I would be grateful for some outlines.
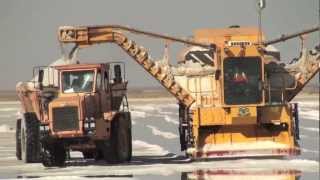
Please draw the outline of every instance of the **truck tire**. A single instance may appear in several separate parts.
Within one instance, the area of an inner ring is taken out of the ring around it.
[[[63,144],[55,143],[53,144],[47,145],[42,148],[41,158],[42,162],[42,164],[46,167],[62,167],[66,164],[65,163],[67,156],[67,152]]]
[[[21,139],[21,159],[26,163],[40,162],[39,161],[40,148],[39,135],[39,122],[37,119],[36,115],[32,113],[26,113],[25,112],[24,117],[21,121],[21,129],[20,133]]]
[[[16,124],[16,156],[18,160],[21,160],[21,119],[17,119]]]
[[[112,121],[111,126],[111,137],[109,142],[105,143],[106,144],[106,148],[104,150],[104,157],[107,162],[112,163],[120,163],[124,162],[129,161],[131,160],[132,152],[132,144],[131,125],[131,121],[130,116],[126,116],[125,114],[121,114],[118,116]]]
[[[131,119],[130,122],[130,127],[128,131],[129,138],[128,136],[129,140],[129,153],[127,157],[126,161],[129,161],[127,162],[131,161],[132,157],[132,134],[131,123]]]
[[[97,148],[96,150],[94,159],[97,161],[105,159],[104,158],[103,152],[104,151],[100,150],[100,148]]]
[[[83,151],[82,154],[83,154],[83,158],[86,159],[91,159],[95,158],[95,151]]]

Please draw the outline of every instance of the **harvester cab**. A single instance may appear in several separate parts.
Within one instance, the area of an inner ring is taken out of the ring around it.
[[[244,47],[243,45],[242,50],[238,50],[242,47],[237,48],[233,47],[229,49],[224,50],[230,53],[229,56],[227,53],[223,55],[222,69],[223,89],[222,93],[223,101],[225,106],[240,105],[256,105],[263,104],[264,100],[263,87],[264,78],[263,73],[264,66],[263,65],[263,56],[256,51],[253,47]],[[236,56],[230,54],[232,53],[244,53],[240,56]],[[246,50],[252,52],[245,52]]]

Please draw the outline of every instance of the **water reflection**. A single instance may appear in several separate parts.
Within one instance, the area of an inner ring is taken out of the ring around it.
[[[108,178],[109,179],[123,179],[125,178],[130,179],[134,177],[132,174],[127,174],[129,175],[93,175],[79,176],[79,178],[90,178],[97,179],[99,178],[104,179]],[[45,178],[47,177],[49,179],[50,176],[17,176],[16,178],[19,179],[32,179],[41,178]],[[67,178],[67,176],[64,177]]]
[[[182,172],[181,176],[181,180],[226,180],[224,179],[233,180],[249,180],[247,179],[254,180],[299,180],[301,176],[301,171],[297,170],[248,170],[197,170],[196,171],[190,172]]]

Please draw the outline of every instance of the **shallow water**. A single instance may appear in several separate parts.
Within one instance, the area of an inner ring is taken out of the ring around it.
[[[166,99],[156,101],[138,100],[129,101],[132,114],[133,124],[133,160],[129,163],[117,165],[110,165],[100,161],[96,162],[92,160],[83,160],[80,153],[72,153],[73,160],[67,162],[68,167],[62,168],[45,168],[40,163],[26,164],[16,160],[15,155],[15,150],[14,129],[17,112],[20,108],[19,103],[10,101],[0,102],[0,178],[30,178],[53,179],[63,179],[67,178],[78,179],[86,178],[121,179],[226,179],[257,179],[261,180],[266,179],[294,179],[294,177],[301,177],[301,179],[319,179],[319,105],[316,99],[301,99],[296,100],[300,102],[300,130],[301,138],[300,142],[302,149],[302,155],[291,159],[241,159],[192,162],[183,156],[184,155],[179,149],[180,147],[178,135],[178,107],[174,100]]]

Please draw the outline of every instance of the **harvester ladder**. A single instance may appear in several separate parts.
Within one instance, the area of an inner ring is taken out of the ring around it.
[[[142,47],[137,45],[135,42],[124,37],[124,40],[120,42],[115,42],[125,51],[139,64],[151,75],[159,81],[161,85],[162,85],[174,96],[180,101],[187,105],[188,106],[192,104],[194,100],[191,95],[182,88],[179,84],[175,82],[173,78],[167,73],[165,71],[162,66],[157,66],[148,54],[147,50],[146,49]]]

